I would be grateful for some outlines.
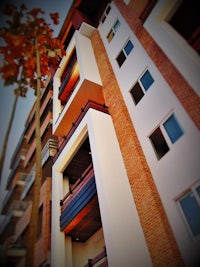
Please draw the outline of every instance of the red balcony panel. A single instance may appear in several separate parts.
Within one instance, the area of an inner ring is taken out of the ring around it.
[[[64,79],[63,83],[64,85],[64,89],[62,89],[62,91],[59,95],[59,99],[61,100],[61,104],[64,105],[67,101],[70,95],[73,91],[77,82],[78,82],[80,76],[79,71],[79,69],[78,62],[76,62],[70,74],[70,77],[65,81]]]

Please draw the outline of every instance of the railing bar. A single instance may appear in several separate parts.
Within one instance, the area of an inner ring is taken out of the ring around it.
[[[106,251],[105,250],[103,251],[98,255],[92,259],[92,264],[95,264],[96,263],[105,257],[106,257]]]
[[[64,204],[65,200],[69,197],[74,190],[80,183],[89,173],[92,169],[92,162],[86,169],[83,173],[80,178],[79,177],[75,184],[71,187],[69,192],[65,195],[61,201],[62,204]]]

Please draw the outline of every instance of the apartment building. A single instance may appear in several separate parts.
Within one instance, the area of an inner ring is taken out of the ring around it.
[[[35,115],[36,107],[34,103],[25,124],[25,128],[15,150],[11,162],[11,171],[8,179],[7,188],[8,192],[4,200],[2,214],[4,218],[0,228],[1,254],[1,266],[16,266],[20,267],[25,266],[25,258],[28,239],[28,235],[31,217],[32,204],[34,200],[34,194],[35,166],[36,157],[35,152],[36,148],[35,135]],[[37,241],[35,245],[35,249],[34,266],[49,266],[50,262],[50,232],[51,204],[51,170],[53,157],[57,150],[57,138],[52,135],[52,81],[50,80],[46,88],[42,91],[41,98],[40,118],[42,145],[42,183],[40,191],[40,197],[38,225],[37,237]]]
[[[59,147],[53,161],[52,172],[52,211],[51,234],[51,267],[109,266],[114,267],[181,266],[194,267],[200,264],[199,250],[200,244],[200,144],[199,129],[200,125],[199,84],[199,23],[196,2],[178,1],[135,1],[131,0],[97,1],[74,1],[59,35],[66,49],[66,54],[63,58],[53,78],[53,134],[59,138]]]

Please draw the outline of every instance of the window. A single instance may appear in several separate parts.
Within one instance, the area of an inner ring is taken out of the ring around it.
[[[187,227],[192,237],[195,237],[200,236],[200,182],[198,182],[198,183],[189,189],[181,198],[177,200],[177,203],[178,205]]]
[[[187,41],[189,45],[191,45],[200,55],[200,33],[199,12],[199,5],[198,1],[192,0],[190,1],[181,1],[178,7],[175,11],[173,10],[171,15],[168,21],[171,26]]]
[[[142,76],[136,83],[132,88],[130,91],[131,94],[135,104],[137,105],[140,100],[141,100],[145,93],[150,87],[153,84],[154,80],[152,76],[149,71],[150,70],[146,70],[144,74]]]
[[[117,31],[120,25],[120,23],[118,19],[117,20],[111,29],[107,36],[107,39],[109,43],[110,43],[113,38],[115,35],[115,34]]]
[[[170,146],[176,142],[183,134],[183,130],[181,128],[174,114],[172,114],[167,120],[154,130],[152,134],[149,137],[152,144],[154,148],[158,160],[162,158],[170,149]]]
[[[173,113],[166,121],[163,125],[170,139],[173,144],[182,136],[183,132],[176,119]]]
[[[129,54],[130,54],[134,46],[130,40],[129,39],[122,49],[116,59],[116,60],[118,64],[120,68],[124,62]]]
[[[111,6],[109,5],[103,15],[101,22],[102,22],[103,24],[106,19],[111,9]]]

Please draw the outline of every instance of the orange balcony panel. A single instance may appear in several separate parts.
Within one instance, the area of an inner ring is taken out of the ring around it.
[[[62,106],[64,104],[65,104],[71,93],[73,91],[76,84],[79,79],[80,75],[79,74],[79,69],[78,62],[76,62],[74,66],[70,77],[67,83],[64,88],[64,89],[60,95],[59,98],[61,101]]]
[[[54,134],[59,136],[63,136],[67,134],[71,128],[73,123],[76,119],[80,113],[81,109],[85,106],[89,99],[90,100],[96,102],[103,105],[105,103],[102,91],[102,86],[98,84],[88,80],[84,79],[82,82],[78,91],[66,110],[64,108],[60,116],[62,116],[60,120],[58,118],[58,124],[56,129],[55,130]]]

